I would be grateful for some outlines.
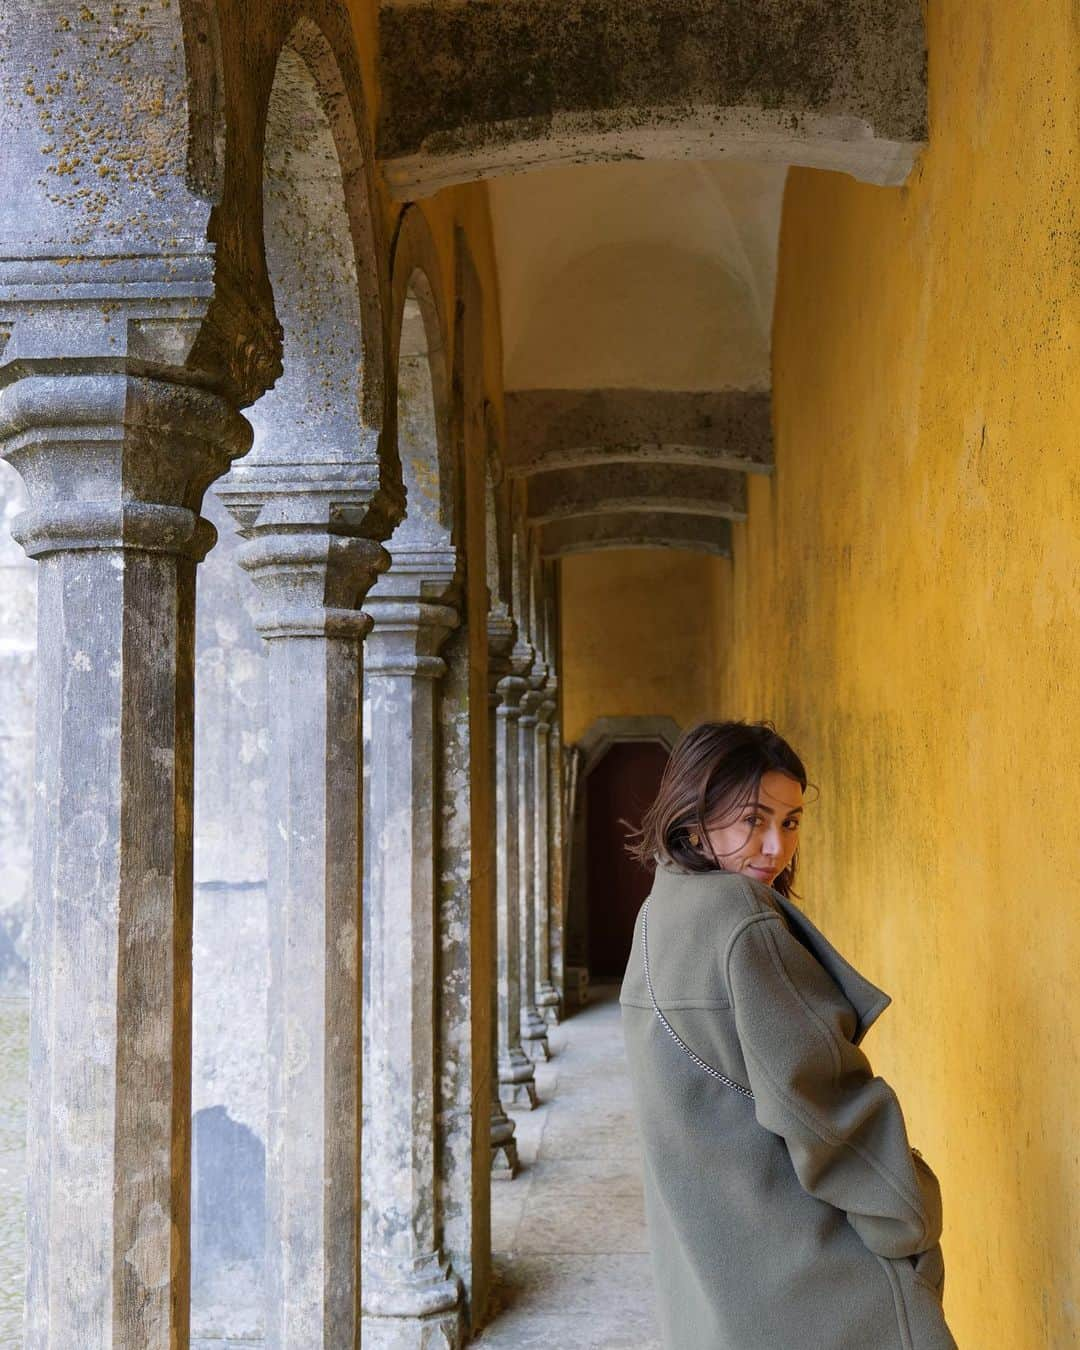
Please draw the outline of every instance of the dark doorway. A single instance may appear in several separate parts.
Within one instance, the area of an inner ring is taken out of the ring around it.
[[[589,774],[586,783],[588,935],[588,958],[591,979],[621,979],[630,953],[636,916],[651,887],[652,876],[626,853],[626,821],[636,827],[657,793],[669,756],[668,748],[654,741],[616,741]]]

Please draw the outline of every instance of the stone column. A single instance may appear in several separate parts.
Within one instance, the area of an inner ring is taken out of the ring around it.
[[[472,697],[475,685],[467,594],[462,595],[460,623],[440,649],[447,671],[436,684],[440,730],[435,748],[437,821],[436,826],[438,897],[435,916],[437,945],[436,986],[436,1149],[438,1184],[436,1194],[440,1245],[461,1285],[466,1320],[486,1317],[485,1293],[490,1221],[489,1152],[484,1133],[493,1024],[489,1023],[491,976],[483,961],[491,952],[490,916],[481,905],[486,892],[489,909],[494,900],[476,870],[491,834],[475,819],[474,768],[483,721],[488,717],[486,698],[475,708]],[[479,824],[483,838],[474,849],[474,830]]]
[[[533,1064],[523,1050],[521,1039],[521,956],[519,778],[519,726],[521,701],[528,687],[525,675],[532,661],[531,649],[522,644],[514,644],[509,671],[498,680],[494,736],[497,940],[497,1013],[498,1077],[501,1098],[512,1108],[532,1110],[538,1105]]]
[[[80,360],[47,359],[43,341],[53,336],[31,316],[10,340],[0,372],[0,446],[27,484],[30,508],[14,521],[13,534],[38,564],[38,670],[31,974],[31,1082],[29,1106],[27,1348],[162,1350],[188,1343],[194,570],[214,539],[213,528],[198,515],[204,488],[250,443],[250,430],[231,402],[208,389],[125,372],[121,351],[108,372],[90,373]],[[92,342],[92,319],[61,336]]]
[[[350,487],[343,467],[331,482],[327,466],[276,468],[255,462],[241,466],[217,488],[246,539],[238,558],[256,586],[255,626],[269,645],[268,884],[270,955],[268,1034],[266,1341],[273,1350],[326,1350],[355,1343],[359,1333],[359,959],[362,642],[372,623],[357,607],[389,557],[379,543],[339,533],[347,503],[360,516],[366,495]]]
[[[240,88],[216,116],[216,43],[196,41],[200,19],[178,6],[92,8],[61,2],[5,6],[0,66],[0,451],[26,483],[28,505],[12,532],[38,566],[38,642],[31,957],[31,1020],[25,1348],[38,1350],[171,1350],[189,1341],[193,677],[195,573],[215,534],[200,515],[205,491],[251,443],[251,430],[238,411],[258,397],[280,370],[280,346],[255,237],[232,204],[251,202],[250,157],[215,158],[236,131],[224,122],[244,100]]]
[[[438,1101],[436,1027],[436,687],[445,670],[439,647],[458,621],[456,559],[453,550],[397,549],[391,542],[392,566],[367,599],[374,626],[368,642],[365,683],[366,809],[363,932],[362,1340],[366,1350],[426,1350],[427,1346],[457,1348],[461,1338],[461,1289],[442,1253],[436,1202],[435,1115]]]
[[[498,880],[506,860],[496,856],[496,914],[495,937],[492,947],[491,1012],[492,1017],[491,1096],[490,1138],[492,1179],[511,1180],[517,1175],[519,1166],[514,1123],[504,1108],[500,1093],[500,1042],[510,1002],[504,991],[500,973],[511,944],[504,942],[504,925]],[[498,710],[502,702],[499,684],[511,674],[510,653],[516,628],[504,606],[498,606],[488,617],[490,760],[491,781],[493,786],[491,823],[498,856],[506,839],[500,836],[500,818],[506,816],[499,803],[499,758],[500,722]],[[518,1041],[516,1047],[521,1063],[533,1082],[533,1070]],[[513,999],[515,1033],[519,1029],[516,1014],[519,997]],[[515,961],[514,984],[518,980]],[[535,1104],[535,1093],[529,1105]]]
[[[560,1009],[565,1009],[565,925],[567,867],[566,862],[566,837],[565,765],[559,711],[556,705],[549,741],[549,809],[550,913],[549,928],[551,981],[558,997]]]
[[[10,536],[8,521],[25,508],[24,486],[14,470],[0,459],[0,919],[0,994],[25,995],[29,973],[34,771],[35,611],[36,566]]]
[[[546,668],[541,664],[534,666],[521,706],[519,745],[519,842],[521,913],[521,1037],[525,1053],[536,1062],[551,1058],[545,1023],[536,1005],[537,973],[536,951],[537,935],[536,876],[536,732],[539,708],[544,700],[543,688],[546,678]]]
[[[551,978],[551,960],[550,813],[551,779],[549,752],[551,727],[556,708],[555,680],[549,669],[543,692],[543,700],[538,707],[535,734],[535,833],[534,906],[536,918],[536,1005],[541,1016],[548,1025],[557,1025],[559,1021],[559,997]]]

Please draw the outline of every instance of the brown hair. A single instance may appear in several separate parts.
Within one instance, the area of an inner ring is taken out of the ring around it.
[[[708,842],[705,824],[722,812],[724,817],[734,816],[756,798],[763,775],[778,770],[795,779],[805,791],[808,777],[800,758],[769,721],[750,723],[734,720],[700,724],[685,732],[672,750],[656,799],[647,810],[638,829],[631,833],[627,847],[632,856],[647,867],[662,861],[692,872],[718,870],[722,866]],[[797,852],[772,885],[784,896],[791,895],[798,859]],[[705,847],[691,845],[690,835],[698,834]]]

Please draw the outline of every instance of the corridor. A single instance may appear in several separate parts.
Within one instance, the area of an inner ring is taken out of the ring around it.
[[[623,1053],[616,985],[593,987],[591,1004],[549,1032],[553,1058],[535,1071],[541,1106],[532,1113],[514,1113],[521,1170],[515,1180],[493,1182],[492,1216],[495,1274],[494,1317],[475,1343],[487,1350],[530,1350],[553,1346],[573,1346],[577,1350],[659,1350],[643,1215],[639,1155]]]

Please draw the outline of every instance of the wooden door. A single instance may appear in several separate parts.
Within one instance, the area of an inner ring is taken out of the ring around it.
[[[636,916],[652,885],[652,874],[634,861],[626,852],[627,821],[636,827],[657,793],[670,753],[662,744],[646,741],[616,742],[589,773],[586,788],[588,948],[590,976],[597,980],[621,979],[630,953]]]

